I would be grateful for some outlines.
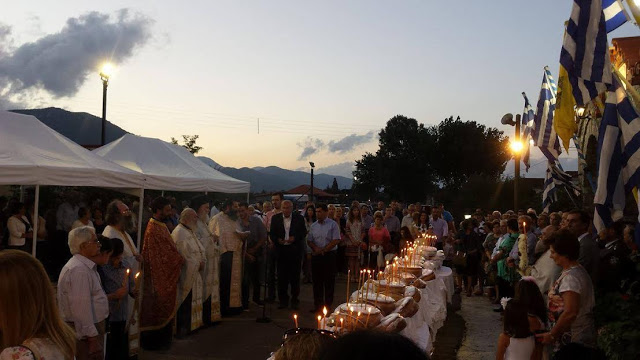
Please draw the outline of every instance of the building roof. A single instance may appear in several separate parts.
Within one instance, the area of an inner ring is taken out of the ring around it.
[[[310,194],[310,185],[300,185],[296,187],[295,187],[284,192],[284,194]],[[315,187],[313,189],[313,193],[314,197],[319,197],[334,198],[339,196],[337,195],[328,193]]]

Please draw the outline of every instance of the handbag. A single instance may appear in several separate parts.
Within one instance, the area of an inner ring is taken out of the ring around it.
[[[456,267],[466,267],[467,263],[467,260],[466,253],[458,251],[454,254],[454,256],[452,262]]]

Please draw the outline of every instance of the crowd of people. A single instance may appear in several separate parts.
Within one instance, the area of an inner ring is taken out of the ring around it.
[[[594,293],[621,291],[625,278],[632,275],[637,247],[633,242],[634,226],[618,222],[595,236],[590,235],[591,223],[588,213],[580,210],[537,215],[535,210],[484,214],[480,209],[458,224],[443,205],[402,204],[396,201],[342,205],[308,203],[298,209],[278,192],[268,202],[253,204],[229,200],[213,205],[206,196],[197,196],[179,204],[174,199],[161,196],[144,205],[142,214],[133,213],[139,206],[116,198],[105,205],[84,206],[78,193],[72,191],[54,211],[39,219],[37,232],[33,228],[33,207],[12,199],[0,199],[3,249],[0,253],[0,271],[3,277],[0,307],[7,315],[0,320],[2,360],[27,358],[70,359],[123,359],[135,354],[138,346],[151,350],[169,348],[173,337],[182,338],[221,319],[249,310],[250,298],[257,306],[277,302],[280,309],[300,310],[300,282],[312,283],[314,304],[308,311],[318,314],[323,307],[332,308],[337,275],[358,272],[361,267],[380,268],[410,242],[425,235],[434,247],[445,251],[445,264],[455,269],[456,291],[471,296],[488,295],[504,317],[504,330],[498,341],[498,359],[545,358],[553,352],[590,350],[596,346],[596,330],[593,318]],[[55,265],[45,270],[42,263],[29,255],[36,237],[38,249],[56,237],[65,237],[69,254],[58,272]],[[138,225],[145,231],[140,245],[135,242]],[[24,293],[30,306],[15,305]],[[276,358],[287,358],[284,345]],[[58,282],[54,292],[48,279]],[[32,292],[28,286],[42,288]]]

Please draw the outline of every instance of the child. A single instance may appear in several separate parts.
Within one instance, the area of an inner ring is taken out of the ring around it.
[[[133,292],[135,287],[133,279],[135,274],[129,274],[129,278],[125,280],[127,270],[122,264],[122,257],[124,249],[124,244],[120,239],[115,238],[111,239],[113,251],[107,264],[100,267],[99,271],[102,281],[104,290],[109,301],[109,307],[110,313],[109,320],[110,332],[107,337],[106,360],[115,359],[128,359],[128,333],[125,329],[129,314],[129,300],[127,295],[135,297]]]
[[[496,360],[509,359],[515,359],[519,360],[528,359],[533,359],[535,344],[534,336],[530,329],[528,318],[527,307],[517,300],[513,299],[508,301],[504,313],[504,323],[503,332],[499,335],[498,348],[496,356]]]

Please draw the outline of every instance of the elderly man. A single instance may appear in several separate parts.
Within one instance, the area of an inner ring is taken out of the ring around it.
[[[172,338],[173,322],[176,309],[177,287],[184,259],[177,249],[165,222],[166,218],[171,215],[171,205],[168,199],[162,197],[158,197],[151,202],[152,217],[149,221],[145,232],[142,252],[143,276],[141,311],[139,324],[141,333],[140,343],[142,348],[148,350],[155,350],[170,347]]]
[[[243,242],[237,230],[237,219],[238,203],[234,201],[228,200],[223,203],[220,213],[212,218],[209,224],[209,229],[214,236],[214,240],[220,244],[220,251],[221,255],[220,266],[220,297],[221,313],[223,317],[235,314],[240,313],[242,309],[241,296],[242,272],[242,260]]]
[[[69,231],[68,244],[73,256],[63,268],[59,276],[57,297],[59,310],[64,321],[68,323],[75,330],[77,341],[76,359],[81,360],[90,359],[103,360],[103,349],[105,329],[105,320],[109,314],[109,308],[107,296],[104,292],[97,269],[96,263],[89,259],[100,257],[100,244],[97,239],[94,227],[83,226]]]
[[[206,261],[203,277],[203,297],[204,301],[202,305],[203,312],[202,317],[204,326],[208,326],[212,324],[210,323],[221,320],[220,305],[219,283],[220,269],[219,265],[220,257],[220,253],[218,245],[214,240],[213,235],[208,228],[209,220],[209,202],[205,196],[196,196],[191,201],[191,208],[195,210],[197,214],[197,225],[194,231],[198,239],[205,250]]]
[[[186,208],[180,213],[179,223],[171,234],[171,236],[179,252],[185,260],[183,264],[178,285],[177,298],[177,304],[180,304],[176,315],[177,327],[177,332],[176,337],[182,338],[203,325],[202,317],[203,291],[203,280],[206,261],[205,249],[197,237],[194,231],[197,227],[198,216],[194,210],[190,208]]]
[[[266,228],[258,215],[255,215],[251,208],[247,203],[244,202],[239,204],[239,216],[238,225],[243,232],[249,232],[246,241],[246,250],[244,258],[244,270],[242,282],[242,305],[244,309],[249,309],[249,298],[250,288],[252,288],[253,300],[256,304],[262,305],[260,298],[260,264],[264,265],[263,258],[263,247],[267,240],[267,232]]]
[[[278,257],[278,296],[280,303],[279,308],[283,309],[288,307],[290,298],[288,293],[289,285],[291,289],[291,306],[293,310],[297,310],[299,306],[300,277],[302,258],[302,251],[307,232],[304,218],[301,214],[293,211],[293,203],[286,199],[282,204],[282,213],[275,215],[272,219],[270,231],[272,239],[276,246]]]
[[[333,220],[328,217],[328,208],[326,204],[319,204],[316,209],[317,221],[312,224],[307,238],[307,244],[312,250],[312,276],[313,282],[314,308],[311,312],[317,312],[321,311],[323,306],[332,307],[334,297],[335,279],[337,269],[336,258],[337,246],[341,239],[339,225]]]

